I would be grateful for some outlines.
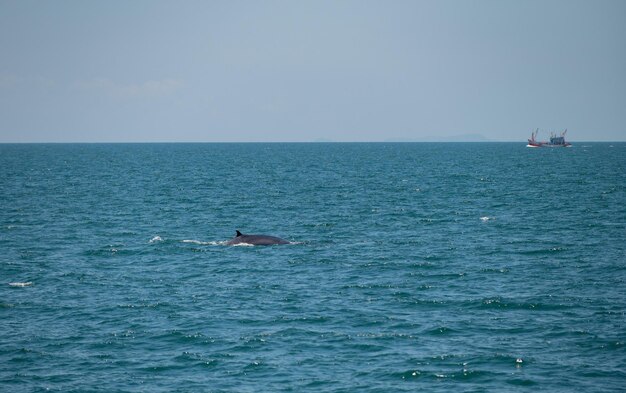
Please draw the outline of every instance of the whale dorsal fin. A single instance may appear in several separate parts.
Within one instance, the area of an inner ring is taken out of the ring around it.
[[[236,230],[236,237],[242,236],[242,233],[238,230]]]

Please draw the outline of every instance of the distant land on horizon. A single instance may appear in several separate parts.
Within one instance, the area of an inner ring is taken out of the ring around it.
[[[390,138],[384,141],[389,142],[491,142],[495,141],[487,138],[481,134],[459,134],[461,135],[445,136],[434,136],[432,135],[419,138]]]

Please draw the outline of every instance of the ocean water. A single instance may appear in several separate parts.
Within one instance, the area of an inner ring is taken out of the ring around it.
[[[551,391],[617,392],[626,390],[626,143],[577,143],[570,149],[527,149],[523,143],[278,144],[0,144],[0,392],[258,392]],[[225,246],[236,230],[284,237],[295,244],[267,247]]]

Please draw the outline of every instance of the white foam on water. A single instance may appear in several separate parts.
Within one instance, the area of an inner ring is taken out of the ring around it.
[[[158,236],[154,236],[149,242],[149,243],[153,243],[163,241],[163,240],[160,236],[156,235]]]
[[[30,282],[11,282],[7,284],[12,287],[25,287],[30,286],[34,283]]]
[[[180,241],[184,243],[189,243],[201,245],[225,245],[226,243],[226,241],[203,241],[190,239],[187,239]]]
[[[242,242],[242,243],[233,244],[232,246],[237,247],[251,247],[255,246],[253,244],[245,243]]]
[[[481,219],[480,220],[484,222],[491,221],[489,220],[493,220],[496,218],[492,217],[484,216],[479,218]]]
[[[238,244],[233,244],[229,246],[238,247],[238,246],[245,247],[252,247],[256,246],[254,244],[246,243],[236,243]],[[304,244],[304,242],[290,242],[285,244],[280,244],[283,245],[291,245]],[[265,245],[262,247],[271,246],[278,246],[278,244],[275,244],[271,245]],[[221,242],[219,243],[223,245],[227,245],[227,244],[226,240],[225,242]]]

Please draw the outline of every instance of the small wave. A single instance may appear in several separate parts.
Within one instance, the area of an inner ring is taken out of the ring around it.
[[[175,359],[184,362],[190,362],[196,366],[205,367],[211,367],[215,366],[220,362],[216,359],[206,357],[204,354],[185,351]]]
[[[131,303],[117,304],[118,309],[119,308],[126,308],[130,309],[139,308],[145,308],[152,309],[165,307],[169,307],[170,305],[169,303],[165,302],[160,302],[158,301],[154,303],[139,303],[133,304]]]
[[[480,271],[484,273],[509,273],[511,269],[507,268],[484,268],[480,270]]]
[[[148,242],[151,243],[160,242],[164,240],[159,236],[157,236],[159,235],[155,236]]]
[[[226,241],[203,241],[191,239],[186,239],[181,241],[183,243],[190,243],[200,245],[225,245],[226,243]]]
[[[30,282],[11,282],[7,284],[12,287],[25,287],[30,286],[34,283]]]
[[[484,217],[480,217],[480,220],[484,222],[490,221],[495,219],[494,217],[482,216]]]
[[[494,309],[530,310],[557,310],[570,308],[575,306],[558,303],[544,303],[537,301],[528,300],[514,301],[513,300],[500,297],[492,297],[488,298],[480,299],[480,303],[476,302],[471,303],[473,306],[477,306],[481,308]]]
[[[424,332],[424,334],[437,336],[438,335],[446,335],[455,333],[457,332],[453,329],[449,328],[445,326],[441,326]]]
[[[563,247],[551,247],[553,248],[545,249],[538,249],[522,251],[517,252],[518,254],[525,255],[539,255],[557,253],[567,251],[567,248]]]
[[[475,370],[470,370],[463,368],[462,371],[446,373],[429,370],[410,370],[399,373],[400,377],[405,380],[411,380],[419,378],[462,380],[468,380],[488,378],[493,374],[485,371]]]

